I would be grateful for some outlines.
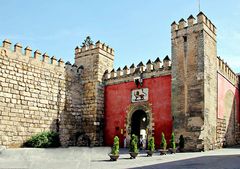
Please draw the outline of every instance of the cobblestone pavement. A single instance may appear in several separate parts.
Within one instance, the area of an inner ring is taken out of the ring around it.
[[[105,169],[112,168],[110,169],[129,168],[134,168],[153,169],[157,168],[166,169],[240,169],[240,148],[228,149],[224,149],[206,152],[192,153],[185,153],[169,154],[164,156],[160,156],[159,153],[155,153],[152,157],[147,157],[144,151],[141,152],[136,159],[130,159],[127,150],[123,149],[120,150],[120,157],[118,161],[114,162],[110,161],[108,154],[110,152],[110,148],[106,147],[91,148],[79,147],[72,147],[68,148],[46,149],[33,149],[29,148],[13,149],[2,150],[0,154],[0,169],[93,169]]]

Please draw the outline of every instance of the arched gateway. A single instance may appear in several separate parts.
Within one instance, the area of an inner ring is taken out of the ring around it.
[[[143,139],[144,138],[146,138],[148,136],[153,134],[152,119],[152,113],[150,107],[150,105],[146,103],[142,104],[134,104],[130,106],[127,113],[126,126],[126,130],[128,135],[130,135],[134,134],[138,136],[139,139],[142,134]]]

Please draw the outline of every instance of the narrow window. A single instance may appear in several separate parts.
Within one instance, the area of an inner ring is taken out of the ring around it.
[[[184,42],[187,42],[187,36],[183,36],[184,40]]]

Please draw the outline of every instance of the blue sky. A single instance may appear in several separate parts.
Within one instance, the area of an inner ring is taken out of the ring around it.
[[[34,50],[39,49],[42,53],[46,52],[51,56],[53,55],[66,61],[74,62],[74,49],[77,45],[81,45],[82,42],[88,34],[94,41],[100,40],[104,42],[115,49],[115,60],[114,67],[117,68],[126,65],[130,66],[133,63],[137,64],[142,60],[145,64],[148,59],[155,60],[157,56],[162,59],[167,55],[171,55],[170,25],[174,20],[178,21],[182,18],[187,18],[190,14],[197,15],[198,11],[198,0],[173,0],[169,1],[157,0],[90,0],[25,0],[1,0],[0,31],[0,36],[1,40],[8,38],[14,43],[20,42],[24,47],[29,46]],[[222,57],[231,67],[236,72],[240,72],[240,26],[239,22],[240,14],[240,0],[201,0],[201,9],[211,20],[217,26],[218,55]]]

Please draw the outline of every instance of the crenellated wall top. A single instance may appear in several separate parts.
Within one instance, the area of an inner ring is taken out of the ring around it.
[[[219,57],[221,56],[218,56],[217,59],[217,64],[218,72],[220,72],[222,74],[229,80],[234,84],[239,83],[238,78],[239,80],[238,75],[239,74],[234,73],[234,72],[229,66],[226,61],[225,63],[224,60]]]
[[[162,62],[159,57],[154,60],[156,61],[152,61],[149,59],[145,65],[143,62],[141,62],[135,66],[135,64],[132,64],[130,67],[128,66],[127,65],[122,68],[120,67],[116,70],[114,69],[111,71],[110,72],[106,71],[104,75],[104,79],[107,85],[109,84],[125,82],[131,80],[136,76],[136,77],[141,75],[143,78],[147,78],[156,77],[163,75],[167,75],[171,74],[171,61],[169,57],[167,55],[163,60]]]
[[[82,72],[83,67],[81,66],[73,65],[68,62],[65,63],[62,59],[58,59],[54,56],[50,57],[47,53],[48,52],[43,53],[36,49],[33,53],[31,47],[27,46],[23,49],[22,45],[20,43],[16,43],[16,44],[12,46],[12,44],[10,40],[9,39],[5,39],[0,47],[0,55],[3,57],[16,60],[30,64],[50,70],[57,71],[62,71],[60,72],[66,71],[71,72],[76,75]]]

